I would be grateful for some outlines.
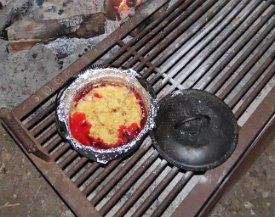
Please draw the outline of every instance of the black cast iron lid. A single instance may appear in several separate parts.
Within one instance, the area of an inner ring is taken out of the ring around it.
[[[230,108],[221,100],[212,94],[200,90],[188,89],[190,90],[177,91],[163,98],[160,103],[160,108],[156,120],[156,127],[151,135],[156,148],[162,157],[172,164],[182,169],[197,171],[203,171],[217,166],[224,162],[232,153],[236,146],[238,135],[238,129],[236,120]]]

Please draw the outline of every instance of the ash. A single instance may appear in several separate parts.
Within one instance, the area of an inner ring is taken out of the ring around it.
[[[67,57],[71,60],[67,63],[74,61],[75,60],[82,55],[88,50],[101,41],[109,35],[120,26],[121,21],[113,21],[107,20],[105,26],[105,34],[98,36],[86,39],[80,38],[69,38],[65,37],[59,38],[45,45],[45,47],[53,51],[58,58],[61,59]]]

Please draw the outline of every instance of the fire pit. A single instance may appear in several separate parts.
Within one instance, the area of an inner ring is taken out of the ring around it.
[[[169,7],[166,13],[162,13],[157,20],[149,24],[133,38],[132,33],[150,17],[137,14],[107,38],[93,48],[22,103],[10,111],[1,110],[1,119],[3,124],[19,143],[27,155],[77,216],[161,216],[202,216],[207,214],[223,193],[247,168],[263,150],[264,145],[274,137],[275,124],[274,120],[275,88],[274,78],[275,68],[274,56],[275,22],[274,18],[275,8],[271,1],[216,1],[212,0],[184,1],[179,0]],[[68,79],[88,66],[102,63],[107,66],[112,65],[134,69],[142,74],[150,83],[160,99],[175,90],[181,90],[189,88],[205,90],[219,97],[232,109],[239,125],[239,141],[233,155],[224,163],[218,167],[203,173],[197,173],[180,170],[162,159],[152,147],[152,142],[148,137],[133,156],[125,160],[116,160],[109,163],[104,167],[81,156],[76,152],[58,135],[54,120],[55,105],[54,100],[57,93]]]

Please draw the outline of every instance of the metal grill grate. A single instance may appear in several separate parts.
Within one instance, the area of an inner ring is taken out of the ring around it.
[[[193,216],[206,214],[230,181],[235,178],[237,171],[245,168],[246,160],[254,157],[264,147],[256,144],[263,144],[266,139],[271,137],[268,133],[274,128],[275,80],[275,43],[275,7],[271,1],[249,0],[240,1],[190,0],[183,1],[179,0],[155,21],[147,26],[134,37],[130,35],[144,19],[142,16],[135,17],[66,69],[59,75],[10,112],[2,109],[1,116],[3,123],[29,157],[77,216],[179,216]],[[160,99],[171,91],[188,88],[204,89],[223,99],[233,110],[240,126],[240,135],[238,147],[226,163],[203,174],[195,174],[189,171],[182,171],[169,165],[165,160],[161,159],[153,148],[149,137],[145,139],[141,147],[128,159],[112,161],[104,167],[83,157],[73,150],[57,133],[54,120],[55,96],[67,79],[89,65],[93,64],[114,65],[128,68],[131,67],[140,72],[153,86]]]

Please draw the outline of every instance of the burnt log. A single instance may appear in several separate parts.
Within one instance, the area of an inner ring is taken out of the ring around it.
[[[62,19],[46,20],[35,20],[32,18],[26,18],[16,22],[11,26],[7,28],[8,41],[9,41],[11,47],[15,50],[21,50],[30,48],[34,45],[38,43],[46,43],[59,37],[64,37],[62,36],[71,37],[88,38],[96,36],[105,33],[105,23],[106,19],[104,13],[94,13],[96,14],[87,15],[75,16]]]
[[[120,19],[119,16],[119,14],[117,8],[118,6],[114,4],[114,0],[105,0],[104,3],[104,9],[106,13],[106,15],[109,20],[113,20]]]

